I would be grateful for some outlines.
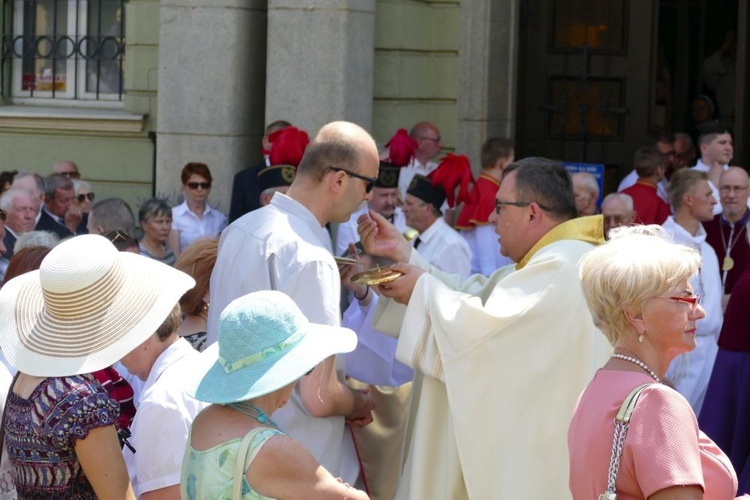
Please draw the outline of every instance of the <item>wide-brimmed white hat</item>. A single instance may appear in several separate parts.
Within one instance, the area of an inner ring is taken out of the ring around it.
[[[45,257],[39,270],[23,274],[6,283],[0,291],[0,346],[8,362],[21,372],[36,376],[67,376],[96,371],[112,365],[143,342],[156,331],[184,293],[196,284],[190,276],[157,261],[128,252],[118,252],[106,238],[96,235],[82,235],[62,242]]]
[[[259,291],[240,297],[229,304],[220,315],[218,341],[201,354],[203,368],[198,368],[186,388],[187,393],[200,401],[222,404],[242,401],[264,395],[284,387],[295,381],[331,355],[353,351],[357,343],[357,336],[351,329],[312,323],[308,320],[290,297],[279,291]]]

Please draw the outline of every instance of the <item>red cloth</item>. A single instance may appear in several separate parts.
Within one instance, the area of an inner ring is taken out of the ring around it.
[[[746,352],[750,352],[750,331],[748,327],[750,319],[750,307],[747,306],[750,301],[750,268],[748,268],[736,281],[732,294],[725,313],[721,331],[718,341],[719,348],[727,350]]]
[[[133,400],[134,398],[134,392],[130,384],[112,367],[107,368],[91,373],[102,386],[111,398],[117,401],[120,406],[120,413],[117,424],[118,430],[128,430],[136,412]]]
[[[748,211],[744,217],[735,224],[734,233],[731,238],[734,243],[731,251],[730,256],[734,261],[734,267],[728,272],[724,288],[724,293],[731,293],[735,284],[746,269],[750,263],[750,245],[747,239],[747,230],[745,226],[750,220],[750,211]],[[729,223],[724,219],[722,213],[715,216],[713,220],[703,223],[707,235],[706,240],[713,248],[717,255],[720,268],[720,272],[723,276],[722,266],[726,255],[725,244],[729,244],[730,233],[732,232]],[[722,231],[723,233],[723,243],[722,240]]]
[[[671,213],[670,206],[662,199],[657,195],[657,186],[644,181],[638,180],[636,184],[622,191],[622,193],[630,196],[633,200],[634,209],[637,213],[634,223],[647,225],[650,224],[663,224]]]
[[[471,229],[478,225],[485,225],[489,223],[488,219],[493,210],[495,210],[495,198],[500,185],[499,181],[487,174],[482,173],[479,176],[470,194],[470,199],[464,206],[461,211],[455,226],[458,229]]]

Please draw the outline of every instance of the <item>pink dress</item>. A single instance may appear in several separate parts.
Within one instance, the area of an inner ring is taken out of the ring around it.
[[[703,488],[705,500],[735,498],[737,490],[737,477],[728,458],[698,427],[696,418],[688,402],[676,391],[662,384],[654,384],[642,393],[632,417],[625,442],[616,487],[618,499],[643,499],[667,487],[694,485]],[[570,462],[570,475],[569,486],[574,499],[593,499],[606,490],[608,469],[612,450],[615,414],[630,391],[643,383],[654,382],[649,375],[623,371],[599,370],[580,397],[569,428],[568,443]]]

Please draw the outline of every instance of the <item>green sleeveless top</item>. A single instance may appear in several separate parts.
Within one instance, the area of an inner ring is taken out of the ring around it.
[[[208,449],[199,451],[192,448],[190,439],[188,443],[182,466],[181,485],[181,493],[183,499],[195,500],[210,499],[232,500],[234,473],[238,450],[243,438],[236,438]],[[278,435],[285,435],[282,431],[266,428],[256,433],[251,440],[247,454],[244,458],[244,470],[246,471],[261,448],[272,437]],[[252,500],[265,500],[270,498],[261,495],[252,490],[243,474],[242,483],[242,498]]]

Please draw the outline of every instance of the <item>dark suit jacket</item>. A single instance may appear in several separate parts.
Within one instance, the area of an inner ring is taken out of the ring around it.
[[[73,233],[66,227],[55,220],[43,209],[42,209],[40,218],[34,230],[40,230],[53,232],[59,236],[61,240],[68,237],[73,236]]]
[[[10,260],[14,254],[13,249],[15,245],[17,238],[9,231],[7,227],[5,227],[5,236],[3,240],[4,245],[6,248],[6,253],[2,256],[8,260]]]
[[[258,173],[266,166],[265,162],[245,169],[234,175],[229,217],[229,223],[230,223],[247,213],[260,207],[260,191],[257,178]]]

